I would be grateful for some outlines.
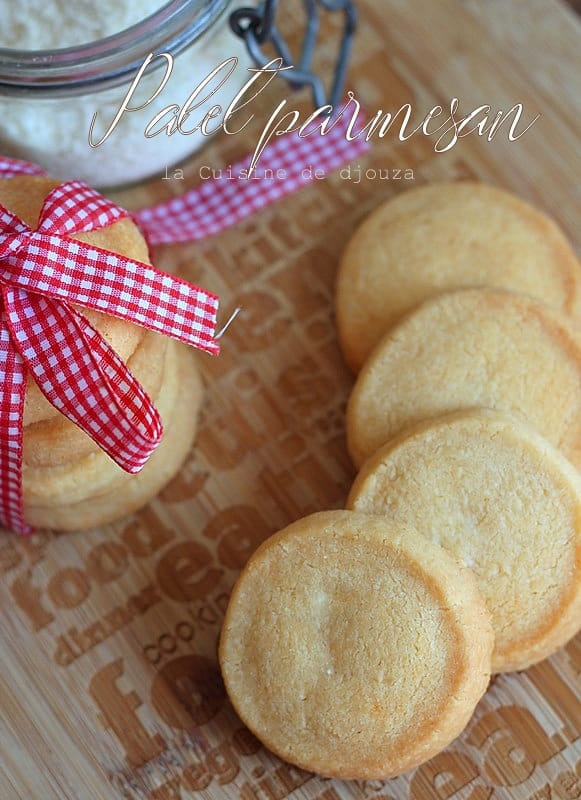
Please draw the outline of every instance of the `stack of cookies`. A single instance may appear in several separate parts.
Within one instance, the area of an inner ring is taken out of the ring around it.
[[[485,689],[491,673],[523,669],[550,655],[581,627],[581,331],[581,269],[565,237],[547,217],[501,190],[470,183],[434,185],[406,193],[380,208],[360,227],[346,249],[337,281],[337,316],[341,344],[348,364],[359,373],[347,410],[348,446],[358,473],[344,511],[323,512],[300,521],[266,541],[248,563],[233,592],[221,636],[220,659],[227,690],[240,717],[269,748],[293,763],[328,776],[365,779],[395,777],[433,756],[462,731]]]
[[[121,320],[81,308],[83,313],[123,360],[154,402],[164,423],[164,436],[162,442],[141,472],[136,475],[126,473],[101,451],[96,443],[52,406],[30,378],[27,385],[23,423],[23,496],[26,521],[34,527],[76,530],[107,523],[141,507],[165,485],[179,469],[193,442],[202,394],[201,379],[190,349],[176,342]],[[35,229],[45,196],[59,183],[49,178],[24,176],[0,181],[0,202],[30,226]],[[150,264],[147,245],[134,223],[127,217],[105,228],[76,236],[81,240]]]

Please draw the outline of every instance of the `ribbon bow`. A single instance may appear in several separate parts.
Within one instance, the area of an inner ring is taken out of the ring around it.
[[[36,231],[30,228],[12,212],[0,205],[0,522],[22,534],[32,531],[24,522],[22,495],[22,425],[27,372],[31,373],[43,394],[58,410],[84,430],[123,469],[133,474],[141,469],[162,437],[162,421],[147,395],[119,357],[74,305],[89,308],[135,323],[214,354],[220,350],[214,337],[218,297],[152,266],[71,238],[74,234],[104,228],[128,214],[78,180],[57,186],[45,199]],[[16,161],[12,172],[4,166],[2,176],[12,176],[26,171]]]

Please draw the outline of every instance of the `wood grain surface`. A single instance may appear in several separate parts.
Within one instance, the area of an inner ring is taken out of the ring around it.
[[[495,678],[466,732],[441,755],[406,776],[388,782],[344,783],[319,779],[276,760],[244,729],[225,698],[216,660],[216,644],[229,591],[247,557],[265,537],[309,511],[342,506],[354,474],[345,449],[344,411],[352,380],[338,352],[332,309],[333,286],[338,256],[358,221],[384,199],[409,187],[440,179],[472,177],[505,187],[553,214],[579,246],[579,149],[581,25],[572,9],[555,0],[360,0],[360,26],[348,85],[369,109],[394,109],[410,101],[420,116],[456,96],[465,110],[488,102],[495,110],[523,102],[527,119],[542,115],[528,133],[516,142],[465,137],[448,153],[435,154],[433,139],[385,137],[347,173],[334,173],[219,236],[196,244],[158,248],[157,265],[199,282],[222,295],[224,315],[237,304],[245,309],[224,338],[220,359],[200,358],[207,385],[201,432],[181,474],[141,513],[102,529],[74,535],[38,534],[28,540],[0,535],[1,664],[0,677],[0,800],[184,800],[195,797],[252,800],[360,800],[576,800],[581,797],[581,642],[579,637],[549,660],[525,672]],[[198,183],[201,164],[226,165],[253,149],[257,126],[237,136],[216,140],[184,166],[183,180],[156,180],[113,196],[133,209],[178,194]],[[301,24],[289,1],[282,26],[292,39]],[[328,68],[335,56],[330,36],[319,47],[319,65]],[[279,85],[260,100],[265,115],[285,90]],[[307,108],[308,97],[300,93],[292,101]]]

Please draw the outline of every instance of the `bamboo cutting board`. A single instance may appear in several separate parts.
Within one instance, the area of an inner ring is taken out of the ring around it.
[[[383,199],[411,186],[439,179],[471,177],[504,186],[555,215],[571,238],[578,236],[579,110],[581,27],[573,12],[556,0],[360,0],[360,26],[349,84],[368,109],[394,109],[410,101],[420,114],[457,96],[466,110],[487,102],[496,110],[522,102],[529,117],[542,116],[525,136],[513,144],[500,135],[492,142],[468,136],[447,154],[434,154],[433,140],[415,137],[404,143],[388,135],[346,173],[332,174],[216,238],[192,245],[160,249],[156,255],[160,268],[177,271],[221,294],[225,311],[239,304],[245,310],[223,339],[223,354],[216,360],[200,357],[208,386],[198,443],[178,477],[144,511],[115,525],[78,535],[36,535],[27,541],[0,535],[1,668],[0,673],[0,799],[5,800],[184,800],[195,797],[252,800],[507,800],[576,800],[581,797],[581,702],[579,698],[580,637],[551,659],[522,673],[495,678],[466,732],[441,755],[406,776],[388,782],[345,783],[323,780],[284,764],[264,750],[237,719],[225,697],[216,661],[216,644],[230,589],[250,553],[269,534],[310,511],[342,506],[354,474],[345,450],[344,410],[352,380],[339,355],[332,315],[333,284],[338,256],[356,223]],[[133,209],[177,194],[198,183],[200,164],[226,165],[254,148],[256,128],[215,142],[185,166],[183,180],[157,180],[114,197]],[[329,40],[320,46],[321,63],[330,65],[335,57]],[[262,100],[265,114],[284,90],[280,86]],[[288,13],[283,26],[292,37],[300,22]]]

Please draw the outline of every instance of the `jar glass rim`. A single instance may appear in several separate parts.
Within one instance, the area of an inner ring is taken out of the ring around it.
[[[37,94],[41,96],[65,96],[97,91],[117,86],[129,80],[150,53],[167,52],[177,55],[205,32],[229,5],[232,0],[169,0],[154,13],[130,27],[108,37],[73,47],[51,50],[18,50],[0,47],[0,94],[17,96]]]

